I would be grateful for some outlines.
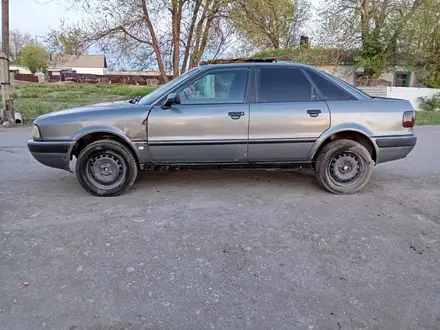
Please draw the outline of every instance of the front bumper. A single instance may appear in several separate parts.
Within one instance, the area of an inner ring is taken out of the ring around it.
[[[55,142],[41,141],[29,140],[27,144],[29,150],[33,157],[40,163],[49,167],[70,171],[70,158],[71,150],[73,146],[74,142]]]
[[[378,137],[374,140],[378,148],[376,149],[377,151],[376,164],[387,162],[404,158],[413,150],[417,142],[417,137],[413,135],[406,135],[402,136],[398,136]]]

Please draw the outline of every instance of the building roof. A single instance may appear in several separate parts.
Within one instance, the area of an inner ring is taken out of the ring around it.
[[[75,68],[79,67],[86,68],[107,68],[107,64],[105,55],[56,55],[52,57],[52,67],[57,68]]]

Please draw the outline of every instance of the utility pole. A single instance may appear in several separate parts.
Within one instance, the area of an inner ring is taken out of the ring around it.
[[[0,64],[1,75],[0,79],[2,96],[3,104],[3,109],[2,113],[0,117],[0,122],[6,121],[6,120],[13,124],[14,120],[14,114],[12,104],[10,97],[10,84],[9,61],[10,56],[9,45],[9,0],[2,0],[2,50],[0,56],[1,66]]]

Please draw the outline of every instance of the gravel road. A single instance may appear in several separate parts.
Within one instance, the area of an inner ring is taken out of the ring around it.
[[[353,196],[337,196],[326,193],[318,187],[312,173],[304,170],[291,172],[255,171],[143,173],[128,194],[116,198],[99,198],[88,195],[78,184],[73,174],[44,167],[32,158],[24,144],[31,134],[30,128],[0,129],[0,329],[253,329],[440,329],[440,127],[417,127],[418,145],[408,159],[376,166],[371,182],[363,192]]]

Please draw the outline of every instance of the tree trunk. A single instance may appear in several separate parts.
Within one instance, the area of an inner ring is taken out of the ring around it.
[[[202,2],[202,0],[196,0],[192,16],[190,27],[188,33],[183,61],[181,69],[181,73],[184,73],[187,69],[188,62],[192,44],[194,32],[195,27],[199,10]]]
[[[365,43],[369,35],[369,13],[370,7],[369,9],[370,4],[370,0],[362,0],[360,15],[361,15],[361,27],[362,39],[362,43]]]
[[[172,25],[173,47],[173,76],[176,77],[180,74],[179,71],[180,47],[181,22],[182,16],[182,10],[183,0],[172,0]]]
[[[280,44],[279,40],[276,36],[272,35],[270,39],[271,39],[272,46],[274,49],[278,49],[280,48]]]
[[[168,82],[169,80],[167,74],[165,70],[164,64],[161,52],[159,45],[154,28],[150,19],[146,3],[146,0],[141,0],[142,7],[144,16],[144,19],[147,25],[152,41],[152,46],[157,58],[157,62],[161,76],[161,80],[164,82]]]
[[[269,39],[274,49],[279,49],[280,47],[280,36],[281,34],[279,30],[278,22],[271,20],[269,21],[268,27],[270,32]],[[276,17],[276,11],[274,7],[270,6],[271,13],[271,17]]]
[[[213,19],[212,15],[211,17],[207,19],[205,27],[205,31],[204,29],[203,34],[202,40],[200,45],[200,49],[198,51],[197,61],[196,65],[201,59],[201,57],[205,50],[207,45],[209,34],[211,27]]]
[[[191,68],[195,67],[198,63],[198,58],[200,58],[199,53],[198,55],[201,40],[202,36],[204,22],[205,22],[208,10],[208,6],[210,5],[210,0],[206,0],[204,6],[202,14],[197,24],[196,31],[195,40],[195,44],[190,59],[190,68]]]

